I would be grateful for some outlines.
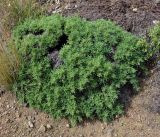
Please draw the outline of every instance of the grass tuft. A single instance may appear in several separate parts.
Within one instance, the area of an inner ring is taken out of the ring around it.
[[[7,89],[9,88],[16,78],[16,74],[18,70],[20,63],[19,57],[15,47],[14,42],[10,40],[11,36],[11,32],[15,26],[26,20],[24,19],[32,18],[36,18],[42,15],[44,12],[43,8],[35,1],[37,0],[0,0],[0,45],[0,88],[3,87]]]

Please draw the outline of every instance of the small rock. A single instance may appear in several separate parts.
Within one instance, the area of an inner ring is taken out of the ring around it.
[[[46,127],[43,125],[41,125],[38,131],[41,132],[45,132],[46,131]]]
[[[153,24],[155,24],[155,25],[160,23],[160,21],[156,20],[153,20]]]
[[[53,127],[49,124],[46,125],[47,129],[51,129]]]
[[[68,124],[66,124],[66,127],[69,128],[71,126]]]
[[[75,5],[75,9],[76,8],[79,6]]]
[[[102,127],[102,130],[106,129],[104,128],[106,127]]]
[[[8,105],[5,107],[9,108],[11,106]]]
[[[33,128],[34,126],[34,124],[30,121],[28,121],[28,124],[30,128]]]
[[[134,11],[132,12],[137,12],[139,10],[136,8],[131,9]]]

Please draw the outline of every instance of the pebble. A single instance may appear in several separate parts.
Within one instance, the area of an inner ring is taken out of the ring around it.
[[[5,107],[9,108],[11,106],[8,105]]]
[[[155,25],[159,23],[160,23],[160,21],[158,20],[153,20],[153,24],[155,24]]]
[[[41,125],[38,131],[41,132],[45,132],[46,131],[46,127],[43,125]]]
[[[102,127],[102,130],[106,129],[104,128],[106,127]]]
[[[133,12],[137,12],[139,10],[137,8],[133,8]]]
[[[69,128],[71,126],[68,124],[66,124],[66,127]]]
[[[34,124],[30,121],[28,121],[28,124],[30,128],[33,128],[34,126]]]
[[[53,127],[49,124],[46,125],[47,129],[51,129]]]
[[[76,8],[79,6],[75,5],[75,9]]]

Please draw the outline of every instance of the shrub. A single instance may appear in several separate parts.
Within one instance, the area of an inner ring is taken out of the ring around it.
[[[13,38],[17,46],[19,53],[23,57],[23,62],[16,82],[14,85],[14,90],[19,98],[33,107],[38,108],[50,114],[56,118],[66,117],[70,120],[72,125],[76,124],[86,118],[92,119],[97,118],[101,120],[108,121],[112,120],[114,117],[123,113],[123,107],[119,100],[119,92],[122,87],[127,84],[131,84],[135,90],[138,90],[138,77],[137,75],[138,71],[144,68],[144,63],[149,57],[148,53],[149,47],[145,40],[140,39],[125,31],[110,21],[103,20],[91,21],[87,21],[77,17],[62,17],[58,15],[47,17],[34,20],[29,20],[16,28],[13,34]]]

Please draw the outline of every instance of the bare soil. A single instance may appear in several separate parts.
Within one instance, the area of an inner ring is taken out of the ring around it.
[[[160,133],[160,67],[156,66],[151,72],[150,77],[143,79],[141,92],[129,99],[130,106],[128,107],[125,115],[117,119],[111,123],[106,123],[95,120],[96,121],[87,121],[78,125],[77,127],[71,128],[70,127],[67,120],[63,119],[59,120],[55,120],[48,115],[44,113],[37,110],[32,109],[18,103],[16,97],[10,92],[0,91],[0,137],[159,137]],[[160,20],[160,5],[155,2],[157,0],[89,0],[65,0],[62,2],[61,0],[59,4],[50,4],[48,7],[49,12],[60,12],[66,16],[77,14],[89,20],[93,20],[102,18],[114,20],[115,22],[123,27],[128,31],[139,36],[145,36],[148,30],[156,21]]]
[[[63,14],[68,16],[69,15],[73,15],[77,14],[89,20],[104,19],[109,19],[114,21],[128,31],[133,33],[137,35],[145,35],[147,30],[153,25],[155,20],[160,20],[160,1],[159,3],[155,2],[158,0],[63,0],[66,1],[62,7]]]

